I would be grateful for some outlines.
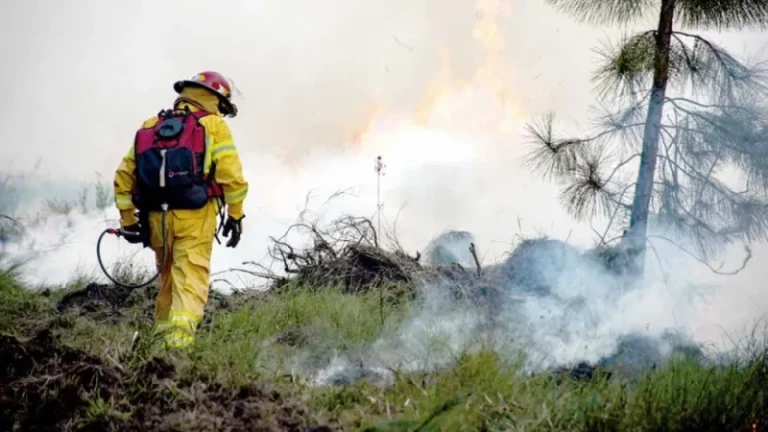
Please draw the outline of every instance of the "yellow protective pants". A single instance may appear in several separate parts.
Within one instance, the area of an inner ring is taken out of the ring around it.
[[[216,213],[215,204],[212,200],[204,208],[197,210],[169,210],[166,215],[165,230],[165,242],[167,250],[165,266],[160,268],[162,285],[156,300],[155,316],[157,328],[165,333],[166,346],[177,348],[186,348],[193,344],[196,330],[203,317],[205,306],[208,300],[209,288],[210,262],[216,226]],[[150,212],[149,221],[151,233],[151,246],[155,253],[158,269],[163,263],[162,212]]]

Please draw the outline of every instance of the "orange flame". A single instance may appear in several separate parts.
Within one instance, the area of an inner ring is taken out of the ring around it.
[[[512,131],[524,114],[519,97],[522,93],[514,87],[515,79],[515,72],[503,55],[506,45],[502,29],[502,20],[511,14],[511,0],[477,0],[476,19],[472,30],[473,36],[483,53],[483,61],[469,80],[456,77],[451,66],[451,54],[448,48],[442,48],[439,53],[441,62],[440,69],[431,80],[424,94],[412,113],[412,125],[439,127],[434,121],[446,114],[450,116],[459,116],[458,111],[474,107],[466,105],[479,100],[485,105],[488,99],[495,103],[490,114],[469,118],[460,118],[475,126],[497,128],[495,132],[506,133]],[[382,107],[375,107],[370,111],[371,115],[363,125],[352,131],[352,144],[358,146],[368,138],[376,121],[386,110]]]
[[[511,2],[507,0],[478,0],[476,18],[473,30],[473,36],[485,54],[484,63],[479,66],[471,82],[465,82],[454,77],[451,69],[449,52],[445,49],[441,51],[441,69],[432,81],[422,101],[415,111],[415,122],[419,124],[426,123],[440,102],[467,92],[486,92],[496,97],[501,106],[503,117],[500,121],[501,132],[508,132],[512,127],[512,123],[522,117],[522,109],[512,97],[514,72],[504,58],[506,43],[501,30],[500,21],[511,14]]]
[[[352,144],[358,145],[366,139],[370,133],[373,124],[378,117],[384,114],[388,111],[388,107],[381,105],[374,105],[364,109],[364,117],[367,119],[363,125],[357,128],[352,130]]]
[[[428,87],[426,92],[414,113],[414,121],[418,124],[426,124],[436,105],[443,99],[453,94],[466,85],[453,77],[450,58],[450,51],[446,48],[442,48],[440,52],[441,68],[432,80]]]

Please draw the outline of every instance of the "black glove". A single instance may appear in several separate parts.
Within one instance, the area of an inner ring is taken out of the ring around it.
[[[232,235],[229,241],[226,243],[226,247],[236,248],[237,244],[239,243],[242,231],[242,219],[246,216],[244,216],[239,219],[234,219],[233,217],[229,216],[223,228],[222,236],[229,237],[230,231]]]
[[[142,242],[142,237],[140,234],[140,225],[138,223],[128,226],[122,228],[123,236],[128,243],[136,244]]]

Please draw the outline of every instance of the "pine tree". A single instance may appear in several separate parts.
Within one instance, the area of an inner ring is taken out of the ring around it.
[[[768,94],[765,71],[760,63],[750,64],[738,60],[716,44],[697,34],[676,29],[740,29],[766,26],[768,22],[768,0],[546,0],[557,8],[589,23],[626,24],[640,19],[649,13],[658,13],[658,28],[625,37],[617,46],[607,46],[598,51],[604,62],[594,75],[601,103],[596,131],[583,138],[565,138],[554,133],[554,116],[550,114],[528,126],[535,145],[529,156],[529,163],[565,184],[562,195],[565,206],[579,219],[592,218],[601,213],[613,222],[623,221],[625,228],[620,244],[633,260],[633,271],[643,274],[649,218],[685,232],[705,258],[727,243],[765,239],[768,232],[768,118],[765,104]],[[723,174],[735,168],[744,184],[738,189],[723,180]]]

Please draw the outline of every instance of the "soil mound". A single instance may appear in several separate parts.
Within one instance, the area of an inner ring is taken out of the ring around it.
[[[174,380],[174,367],[158,358],[130,368],[116,362],[106,363],[98,358],[59,344],[49,331],[44,331],[26,342],[10,336],[0,335],[0,430],[143,430],[160,431],[183,430],[225,430],[302,431],[311,429],[308,410],[300,403],[285,397],[277,391],[255,383],[239,387],[227,387],[217,383],[200,380],[189,382]]]
[[[112,368],[105,367],[99,359],[77,351],[61,347],[56,344],[50,332],[43,331],[30,341],[22,342],[13,337],[0,335],[0,400],[0,430],[12,430],[18,427],[22,430],[46,430],[65,429],[78,412],[83,413],[87,407],[87,393],[91,392],[94,399],[100,398],[107,400],[113,395],[122,378],[120,372]]]
[[[56,309],[59,314],[66,316],[76,316],[85,317],[99,322],[116,323],[133,317],[138,313],[139,317],[151,322],[154,315],[156,297],[158,293],[158,288],[152,285],[138,289],[125,288],[120,286],[91,283],[84,288],[67,294],[56,304]],[[217,311],[232,310],[250,301],[260,301],[265,294],[258,292],[251,293],[236,291],[228,295],[212,290],[209,293],[209,300],[205,307],[206,313],[201,326],[205,327],[210,324],[212,313]]]
[[[135,289],[126,288],[118,286],[90,283],[84,289],[68,293],[58,303],[56,308],[59,313],[63,313],[87,317],[100,321],[115,322],[124,317],[127,309],[137,307],[142,312],[144,316],[151,317],[153,313],[154,299],[158,291],[156,287],[152,286]]]

